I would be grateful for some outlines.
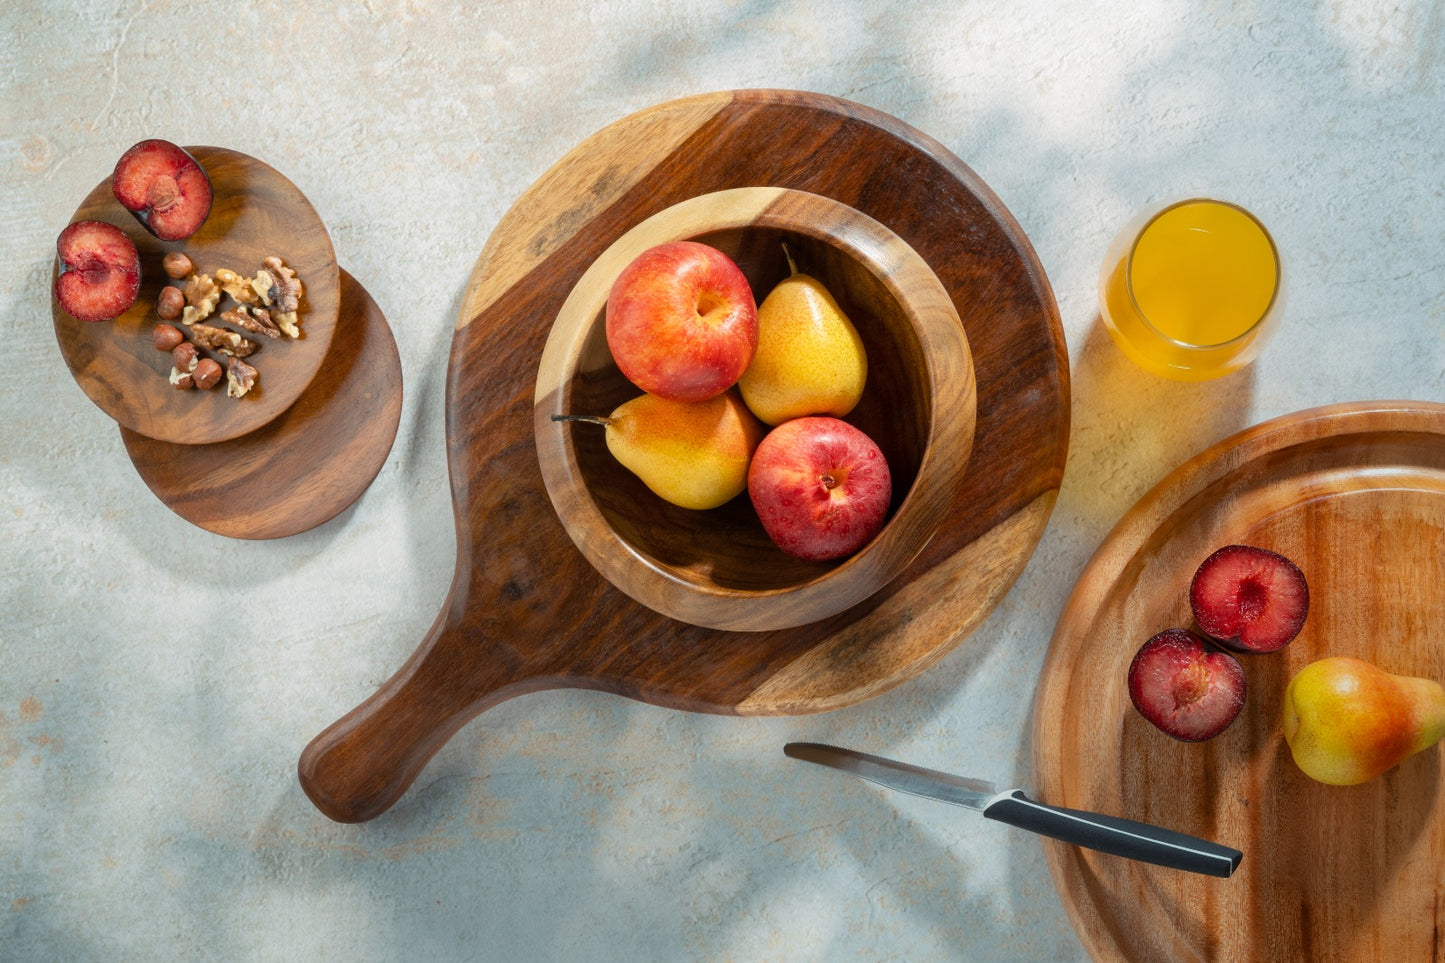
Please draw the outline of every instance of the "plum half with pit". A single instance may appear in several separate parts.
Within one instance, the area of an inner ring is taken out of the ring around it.
[[[1166,734],[1181,741],[1198,742],[1212,738],[1225,730],[1239,714],[1245,701],[1246,677],[1238,660],[1228,653],[1207,647],[1202,639],[1190,631],[1175,628],[1160,632],[1145,642],[1133,658],[1128,671],[1128,688],[1131,700],[1143,717]]]
[[[213,194],[209,177],[196,159],[176,144],[161,139],[148,139],[135,144],[124,153],[116,164],[112,177],[112,190],[117,200],[154,236],[165,241],[180,240],[191,236],[202,226],[210,212]]]
[[[110,223],[93,220],[83,220],[70,224],[57,239],[57,254],[61,269],[55,283],[55,294],[62,308],[74,318],[88,322],[109,321],[125,313],[135,301],[139,292],[141,273],[139,254],[135,245],[125,233]]]

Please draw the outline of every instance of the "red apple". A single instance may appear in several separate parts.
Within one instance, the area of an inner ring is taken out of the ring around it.
[[[811,416],[788,420],[768,433],[755,451],[748,475],[748,493],[767,534],[784,552],[805,560],[828,560],[852,555],[884,526],[891,498],[891,475],[880,448],[863,432],[838,418]]]
[[[675,241],[649,248],[624,268],[611,289],[606,308],[606,337],[613,357],[624,376],[642,390],[673,401],[702,401],[719,395],[735,384],[751,361],[758,341],[757,308],[748,280],[729,257],[713,247],[692,241]]]

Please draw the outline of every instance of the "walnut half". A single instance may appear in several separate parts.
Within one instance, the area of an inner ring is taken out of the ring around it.
[[[191,329],[192,337],[196,345],[233,357],[246,357],[253,353],[260,345],[237,333],[222,328],[204,324],[192,324]]]
[[[272,320],[269,312],[265,308],[241,305],[221,313],[221,320],[251,332],[274,340],[281,336],[281,330]]]
[[[190,277],[184,290],[185,305],[180,318],[187,327],[209,316],[214,310],[218,303],[222,293],[220,288],[209,275],[198,273]]]
[[[257,369],[236,357],[228,357],[227,362],[227,396],[234,398],[240,398],[247,394],[255,385],[258,375]]]
[[[250,280],[227,268],[218,268],[215,273],[214,280],[226,294],[233,298],[238,304],[251,305],[258,303],[259,297]]]
[[[293,270],[285,265],[279,257],[272,255],[263,259],[263,270],[258,273],[258,281],[263,274],[271,277],[271,284],[262,296],[265,303],[271,308],[271,318],[286,336],[294,339],[300,336],[298,321],[299,301],[303,294],[303,285]]]

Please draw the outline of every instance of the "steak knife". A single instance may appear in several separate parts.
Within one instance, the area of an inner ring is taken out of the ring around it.
[[[1021,789],[997,791],[992,784],[907,764],[848,749],[815,743],[797,742],[785,744],[784,753],[790,757],[842,770],[887,788],[980,811],[988,818],[1075,845],[1144,862],[1224,878],[1230,877],[1242,860],[1243,852],[1216,843],[1141,822],[1111,816],[1051,806],[1030,799]]]

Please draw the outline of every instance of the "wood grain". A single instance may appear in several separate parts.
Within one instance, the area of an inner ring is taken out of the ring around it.
[[[753,632],[792,627],[835,615],[872,594],[902,571],[935,534],[963,482],[975,424],[975,385],[966,337],[948,294],[921,258],[879,223],[821,195],[775,188],[743,188],[700,195],[661,211],[627,232],[591,264],[564,303],[544,348],[536,388],[534,429],[542,476],[552,503],[578,550],[618,589],[658,612],[695,625]],[[613,364],[605,336],[605,306],[615,277],[642,251],[673,240],[698,240],[724,252],[739,265],[759,301],[789,273],[789,253],[800,269],[823,282],[858,330],[869,360],[865,394],[845,419],[878,441],[890,468],[894,492],[888,525],[866,546],[846,560],[810,563],[789,557],[770,541],[745,495],[712,512],[688,511],[664,502],[612,457],[597,426],[554,422],[554,414],[605,414],[640,393]]]
[[[1280,728],[1282,694],[1291,675],[1316,659],[1338,654],[1366,659],[1393,673],[1445,679],[1445,404],[1371,402],[1309,410],[1251,428],[1197,456],[1165,479],[1120,521],[1083,572],[1057,626],[1036,698],[1034,749],[1036,789],[1047,802],[1148,821],[1241,848],[1246,855],[1233,879],[1220,880],[1166,870],[1045,841],[1053,876],[1080,938],[1097,959],[1401,960],[1435,958],[1445,949],[1439,898],[1445,855],[1440,749],[1432,749],[1368,784],[1338,788],[1313,782],[1295,767]],[[1139,645],[1164,627],[1190,627],[1187,587],[1197,565],[1215,548],[1232,543],[1256,544],[1281,552],[1299,563],[1310,585],[1311,609],[1302,634],[1277,654],[1241,657],[1249,680],[1245,709],[1229,730],[1207,743],[1180,744],[1154,729],[1131,707],[1126,682],[1128,664]]]
[[[238,438],[202,445],[184,445],[152,439],[124,427],[119,431],[137,472],[156,496],[181,517],[206,530],[233,538],[268,539],[293,535],[326,522],[351,505],[369,487],[390,452],[400,420],[403,397],[401,365],[394,337],[378,305],[358,282],[344,270],[340,273],[340,312],[331,348],[317,376],[294,404],[268,424]]]
[[[202,444],[232,439],[259,428],[290,407],[315,377],[326,356],[337,321],[340,297],[338,270],[331,241],[322,221],[300,190],[276,170],[254,158],[222,147],[187,147],[211,178],[214,194],[211,212],[199,232],[181,241],[163,242],[150,235],[113,197],[109,177],[88,195],[71,220],[97,219],[116,225],[135,242],[141,258],[142,280],[138,299],[124,315],[109,322],[87,323],[72,318],[51,295],[56,338],[71,374],[88,397],[123,427],[157,440],[183,444]],[[296,271],[304,286],[299,315],[301,339],[263,342],[261,349],[249,359],[260,373],[256,387],[240,400],[227,397],[225,391],[178,391],[169,384],[170,355],[152,348],[151,331],[159,320],[154,311],[155,298],[168,280],[160,265],[168,251],[186,252],[200,272],[211,274],[224,266],[245,275],[253,274],[266,256],[275,254]]]
[[[456,573],[444,608],[418,650],[382,689],[312,740],[298,762],[301,785],[322,812],[343,822],[372,818],[393,804],[440,745],[477,713],[508,697],[550,687],[592,687],[668,707],[719,713],[810,713],[856,702],[913,677],[966,637],[1014,582],[1044,529],[1064,468],[1069,423],[1067,354],[1053,296],[1024,234],[982,180],[944,147],[896,118],[821,94],[744,90],[667,103],[615,123],[570,153],[520,198],[487,241],[468,286],[449,358],[446,438],[459,544]],[[970,465],[945,524],[903,574],[870,598],[837,615],[796,629],[747,633],[710,630],[665,618],[612,587],[576,550],[547,499],[533,442],[533,404],[538,365],[550,326],[583,272],[626,231],[665,208],[712,191],[751,186],[783,186],[830,197],[881,222],[921,255],[947,290],[967,333],[977,381],[977,426]],[[639,143],[650,166],[636,164]]]

